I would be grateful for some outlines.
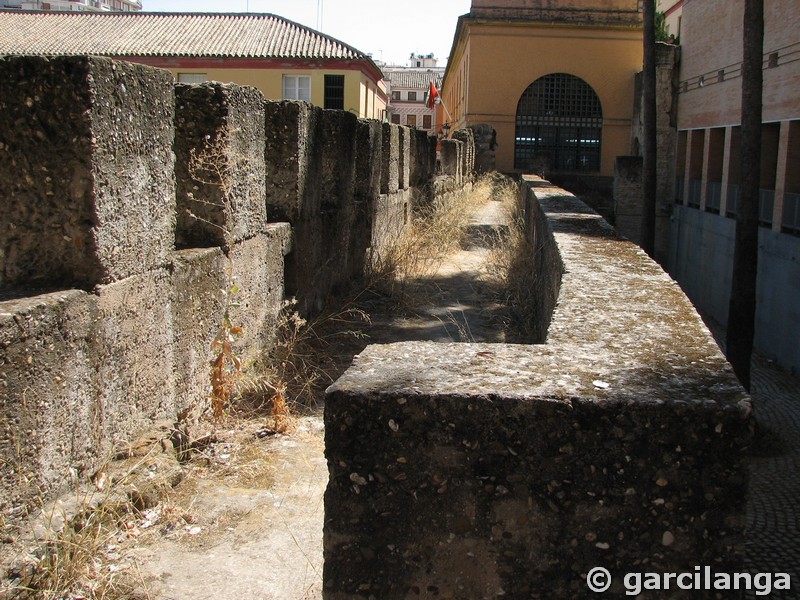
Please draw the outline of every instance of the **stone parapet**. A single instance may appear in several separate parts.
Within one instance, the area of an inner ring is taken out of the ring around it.
[[[263,96],[256,88],[211,82],[197,85],[180,85],[175,86],[176,108],[175,170],[177,214],[176,245],[180,248],[222,246],[252,238],[263,232],[267,222],[265,168],[265,113]]]
[[[345,111],[323,110],[301,102],[266,102],[254,88],[214,83],[176,87],[167,71],[94,57],[32,58],[0,58],[0,310],[0,521],[11,522],[78,476],[90,476],[107,461],[115,442],[129,440],[157,420],[177,420],[187,407],[207,407],[210,387],[211,342],[223,326],[227,292],[236,288],[235,305],[228,308],[232,326],[243,328],[233,350],[246,366],[261,359],[271,347],[287,287],[305,311],[320,310],[331,296],[352,286],[369,261],[368,249],[391,243],[409,222],[419,192],[410,180],[418,134],[391,125],[359,120]],[[192,181],[187,163],[210,144],[219,149],[221,172]]]
[[[0,175],[0,288],[19,285],[48,287],[73,286],[88,289],[97,284],[116,281],[164,264],[173,246],[175,217],[173,156],[174,112],[173,80],[169,72],[98,57],[8,57],[0,61],[0,154],[4,167]]]
[[[381,183],[380,190],[381,194],[388,194],[396,192],[400,187],[400,174],[401,170],[400,159],[400,150],[401,146],[400,133],[400,126],[395,124],[383,123],[382,149],[383,151],[381,165]]]
[[[441,597],[594,598],[585,577],[593,567],[606,567],[612,575],[611,593],[624,594],[623,577],[628,571],[693,572],[696,565],[712,565],[716,572],[735,573],[742,565],[747,450],[752,434],[751,403],[694,308],[674,282],[636,246],[618,237],[609,225],[570,194],[541,181],[527,180],[529,222],[556,255],[535,278],[545,296],[557,293],[544,345],[402,343],[368,347],[327,393],[325,423],[330,482],[326,494],[324,598],[373,597],[387,599],[437,595]],[[694,591],[669,597],[697,597]]]
[[[613,187],[613,192],[615,223],[616,228],[620,234],[638,244],[640,243],[643,199],[642,186],[642,171],[643,161],[641,156],[618,156],[615,161],[615,169]]]
[[[265,101],[266,122],[265,127],[266,142],[265,146],[266,166],[266,195],[267,209],[271,220],[294,222],[303,216],[306,194],[306,187],[310,184],[309,165],[312,159],[312,151],[316,121],[319,117],[320,110],[305,102],[289,101]]]
[[[450,176],[454,178],[457,184],[461,184],[463,180],[464,152],[464,143],[458,140],[452,139],[441,140],[440,147],[441,163],[442,173]]]

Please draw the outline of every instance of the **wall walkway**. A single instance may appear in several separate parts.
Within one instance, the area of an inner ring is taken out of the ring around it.
[[[695,565],[712,565],[721,572],[734,572],[742,566],[746,480],[745,451],[751,440],[751,403],[691,303],[672,280],[634,244],[624,240],[576,198],[542,180],[526,182],[530,229],[542,268],[537,272],[543,345],[399,343],[368,347],[329,391],[326,403],[326,451],[330,474],[326,503],[324,596],[328,598],[483,597],[595,597],[586,586],[586,574],[595,566],[607,567],[615,579],[610,591],[624,594],[622,575],[639,563],[656,572],[692,572]]]

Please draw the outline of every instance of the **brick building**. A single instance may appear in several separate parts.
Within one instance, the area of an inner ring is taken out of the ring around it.
[[[722,323],[727,322],[736,210],[739,185],[743,3],[723,0],[686,0],[683,7],[678,86],[676,170],[669,269],[697,305]],[[800,311],[797,299],[800,295],[800,94],[800,13],[794,0],[773,0],[764,3],[765,17],[760,214],[761,225],[760,238],[756,348],[787,367],[800,372]]]

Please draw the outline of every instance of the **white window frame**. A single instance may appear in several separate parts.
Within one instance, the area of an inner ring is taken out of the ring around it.
[[[310,76],[302,75],[283,75],[282,84],[282,97],[286,100],[298,100],[311,102],[311,80]],[[301,84],[301,83],[305,83],[305,90]]]
[[[208,80],[207,73],[197,73],[177,72],[177,82],[179,83],[194,84],[203,83]]]

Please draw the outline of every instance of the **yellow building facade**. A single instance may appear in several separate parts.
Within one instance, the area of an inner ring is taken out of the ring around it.
[[[642,40],[641,17],[636,0],[563,0],[473,0],[470,13],[460,17],[442,89],[442,99],[454,129],[480,123],[492,124],[497,133],[496,161],[498,170],[505,172],[577,172],[607,176],[613,175],[615,157],[630,153],[631,118],[633,114],[635,74],[642,69]]]
[[[257,87],[269,100],[279,100],[288,98],[284,91],[287,78],[308,78],[309,96],[308,101],[319,107],[326,107],[326,77],[343,77],[343,109],[355,114],[360,118],[385,120],[388,96],[382,74],[378,69],[368,69],[366,65],[338,65],[334,63],[324,64],[314,61],[307,63],[296,59],[294,63],[250,60],[241,67],[237,61],[228,60],[223,63],[198,59],[166,60],[149,57],[128,57],[124,59],[168,69],[178,82],[217,81]]]
[[[248,13],[188,13],[0,11],[0,55],[36,55],[41,56],[93,54],[155,66],[169,70],[177,80],[189,83],[216,81],[256,87],[270,100],[304,100],[318,106],[349,111],[361,118],[385,120],[388,97],[382,72],[368,55],[334,38],[276,15]]]

